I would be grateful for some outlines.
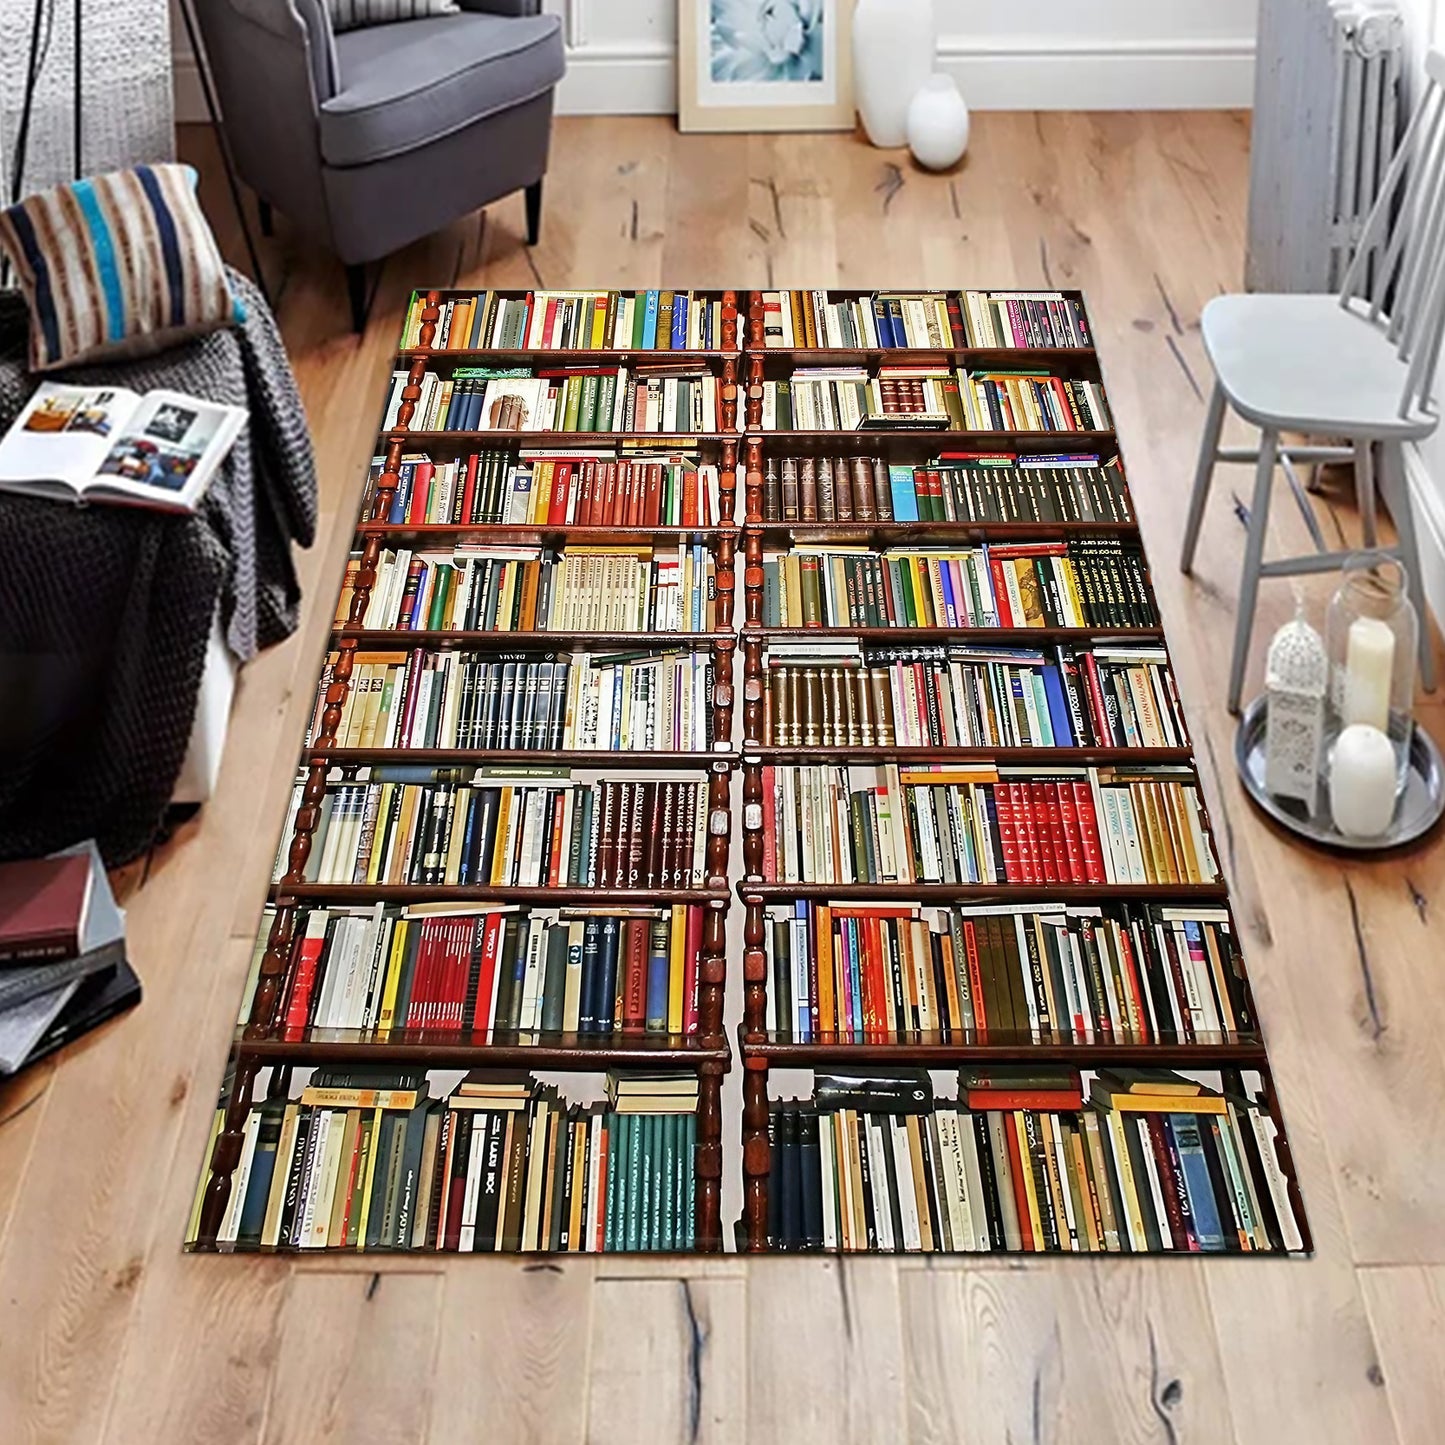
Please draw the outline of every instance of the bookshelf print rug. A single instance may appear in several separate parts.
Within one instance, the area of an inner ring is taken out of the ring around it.
[[[1312,1246],[1083,297],[1075,292],[658,291],[416,292],[382,396],[380,429],[187,1234],[188,1249],[229,1251],[638,1252],[1309,1253]]]

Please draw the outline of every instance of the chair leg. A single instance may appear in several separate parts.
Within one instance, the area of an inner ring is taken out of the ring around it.
[[[1277,431],[1267,429],[1262,432],[1240,587],[1227,704],[1229,713],[1238,715],[1251,638],[1267,527],[1274,470],[1279,438]]]
[[[1208,404],[1181,553],[1180,570],[1187,574],[1191,572],[1204,511],[1211,485],[1225,412],[1225,396],[1221,385],[1216,382]]]
[[[1384,497],[1394,521],[1399,540],[1400,559],[1407,576],[1411,599],[1416,609],[1419,623],[1419,668],[1421,685],[1428,693],[1436,690],[1436,676],[1428,606],[1425,597],[1413,511],[1405,470],[1402,443],[1382,443],[1379,471]]]
[[[346,266],[346,275],[353,330],[358,333],[364,333],[367,317],[366,270],[365,264],[355,264]]]
[[[274,218],[271,203],[263,198],[257,197],[259,224],[262,235],[267,238],[274,236]]]
[[[1374,444],[1364,439],[1355,441],[1354,447],[1355,457],[1354,462],[1357,505],[1360,516],[1363,546],[1367,549],[1375,548],[1377,541],[1376,494],[1377,479],[1375,473]]]
[[[537,244],[540,232],[543,181],[540,179],[525,188],[526,235],[527,245],[532,246]]]

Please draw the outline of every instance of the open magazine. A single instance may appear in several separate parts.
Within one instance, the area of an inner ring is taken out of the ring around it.
[[[0,489],[59,500],[129,504],[192,513],[247,419],[246,409],[159,389],[142,395],[120,387],[91,387],[46,383],[39,388],[0,443]]]

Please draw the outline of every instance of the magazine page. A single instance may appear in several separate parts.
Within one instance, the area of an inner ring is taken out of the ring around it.
[[[62,482],[78,493],[95,473],[115,439],[132,416],[140,400],[135,392],[119,387],[83,387],[46,382],[40,386],[0,443],[0,481],[12,484]]]
[[[145,396],[126,425],[116,434],[98,466],[92,490],[122,494],[153,505],[189,510],[195,505],[247,419],[245,409],[206,401],[178,393],[155,390]]]

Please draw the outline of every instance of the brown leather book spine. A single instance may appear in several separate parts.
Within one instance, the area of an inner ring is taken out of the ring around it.
[[[877,514],[874,503],[874,491],[871,465],[868,459],[862,456],[853,458],[851,463],[853,500],[856,518],[860,521],[870,522],[875,520]]]
[[[812,458],[803,457],[798,464],[799,476],[799,516],[802,521],[819,521],[819,501],[816,469]]]
[[[882,667],[875,667],[868,670],[873,706],[875,745],[884,748],[894,746],[894,731],[890,707],[888,671]]]
[[[815,460],[811,458],[804,459],[804,466],[816,469],[815,481],[818,503],[818,520],[825,522],[837,521],[834,486],[833,469],[829,459],[825,457]]]
[[[850,688],[853,698],[852,712],[856,719],[858,735],[857,742],[859,746],[872,747],[875,743],[875,722],[870,670],[861,666],[850,677]]]
[[[797,459],[791,458],[784,458],[781,463],[781,521],[799,521],[799,488]]]
[[[821,458],[819,466],[831,469],[834,500],[835,520],[842,522],[854,520],[855,515],[850,472],[846,459],[839,458],[835,467],[827,458]]]
[[[891,498],[891,488],[887,462],[880,456],[876,456],[871,459],[875,513],[879,521],[892,522],[895,518]]]
[[[803,690],[802,735],[802,746],[819,746],[822,740],[821,723],[824,706],[824,695],[821,668],[810,667],[802,670],[805,674]]]

